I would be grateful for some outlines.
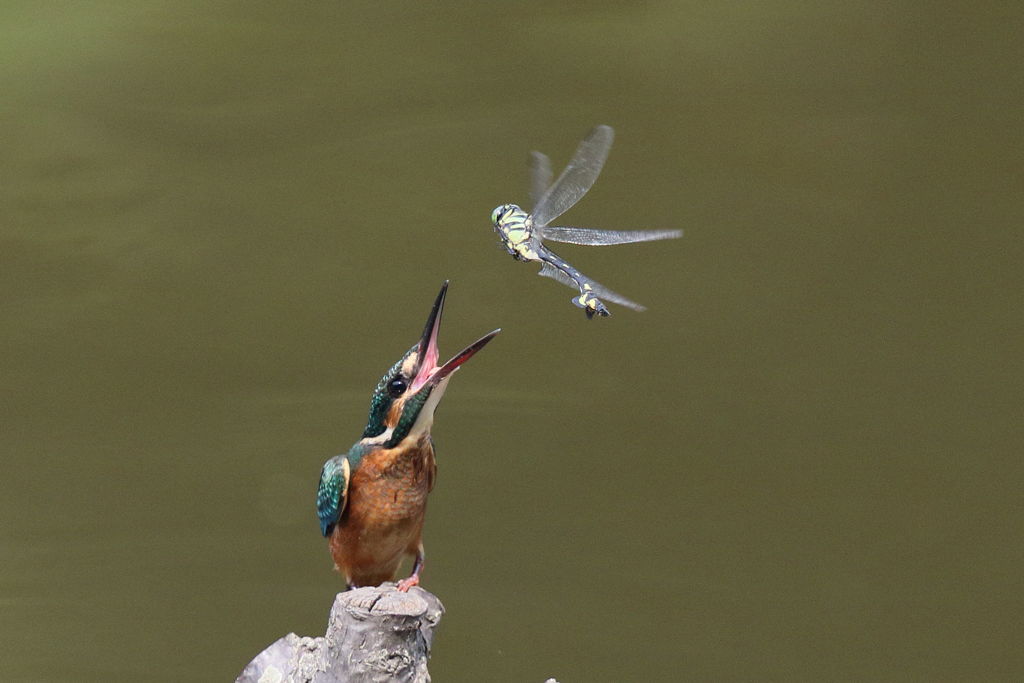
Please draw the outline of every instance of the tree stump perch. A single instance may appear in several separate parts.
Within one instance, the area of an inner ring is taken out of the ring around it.
[[[396,591],[394,583],[385,583],[378,587],[359,588],[340,593],[335,597],[325,637],[300,637],[292,633],[278,640],[252,660],[237,678],[235,683],[328,683],[341,682],[360,683],[397,681],[403,683],[426,683],[430,681],[427,664],[434,630],[445,610],[436,596],[416,586],[406,593]]]

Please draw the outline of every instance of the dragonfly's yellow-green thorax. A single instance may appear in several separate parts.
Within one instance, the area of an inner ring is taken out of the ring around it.
[[[531,216],[519,206],[512,204],[505,204],[495,208],[491,216],[494,227],[507,251],[519,260],[528,261],[535,261],[540,259],[537,247],[537,240],[534,234]]]

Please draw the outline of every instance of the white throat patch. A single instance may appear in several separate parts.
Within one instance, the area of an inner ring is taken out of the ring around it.
[[[434,412],[445,391],[451,376],[450,374],[438,383],[429,396],[420,411],[416,421],[409,433],[409,436],[417,439],[424,435],[429,433],[432,426],[434,416]]]

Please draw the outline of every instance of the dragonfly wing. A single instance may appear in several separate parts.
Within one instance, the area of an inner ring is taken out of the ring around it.
[[[542,266],[539,275],[556,280],[574,289],[581,289],[586,284],[590,285],[592,294],[601,299],[627,307],[637,311],[645,311],[645,307],[607,288],[586,276],[580,273],[578,282],[570,276],[546,262],[542,262]]]
[[[544,194],[551,185],[553,175],[549,158],[541,152],[533,151],[530,155],[529,163],[530,183],[530,191],[531,207],[536,208]]]
[[[602,125],[594,128],[579,145],[572,159],[558,178],[545,192],[537,202],[533,212],[533,222],[535,226],[545,226],[566,211],[581,199],[595,182],[608,155],[614,137],[613,128]]]
[[[682,230],[623,231],[592,229],[574,227],[546,226],[540,230],[541,239],[573,244],[595,246],[611,245],[651,241],[682,237]]]

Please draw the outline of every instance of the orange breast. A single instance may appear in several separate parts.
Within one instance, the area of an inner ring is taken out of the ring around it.
[[[365,457],[350,480],[346,510],[329,538],[330,550],[337,567],[352,586],[375,585],[393,579],[405,554],[415,554],[420,544],[428,494],[433,485],[436,468],[433,449],[428,438],[411,448],[373,451]]]

